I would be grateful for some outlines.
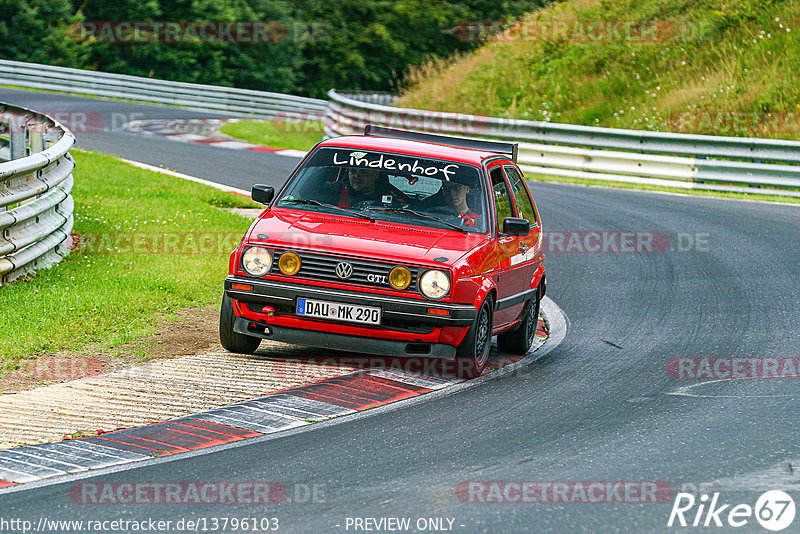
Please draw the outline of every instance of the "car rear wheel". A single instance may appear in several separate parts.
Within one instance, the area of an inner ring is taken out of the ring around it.
[[[234,332],[233,327],[236,318],[233,309],[232,301],[229,296],[223,294],[223,299],[220,314],[219,328],[220,340],[223,347],[230,352],[244,354],[253,354],[258,349],[261,339]]]
[[[472,325],[457,350],[456,356],[457,372],[459,377],[468,378],[475,378],[483,372],[487,363],[490,349],[492,334],[493,304],[491,297],[487,297],[482,304]]]
[[[533,298],[529,301],[524,312],[524,316],[521,322],[514,330],[498,335],[498,349],[500,352],[517,355],[526,354],[530,348],[533,341],[538,324],[538,320],[540,305],[539,291],[538,288]]]

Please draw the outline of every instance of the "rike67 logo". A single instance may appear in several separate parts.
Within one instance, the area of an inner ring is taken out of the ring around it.
[[[771,531],[780,531],[786,529],[794,521],[796,510],[795,504],[791,496],[781,490],[771,490],[762,494],[757,500],[754,507],[744,503],[735,505],[720,502],[720,494],[716,492],[710,497],[706,494],[702,494],[697,500],[692,493],[678,493],[672,508],[667,526],[722,527],[729,527],[738,528],[746,525],[755,517],[756,521],[764,528]]]

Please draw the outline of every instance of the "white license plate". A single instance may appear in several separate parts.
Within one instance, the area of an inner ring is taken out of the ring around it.
[[[297,305],[297,315],[301,316],[330,319],[340,321],[379,325],[381,316],[381,308],[375,307],[355,305],[301,298],[298,298]]]

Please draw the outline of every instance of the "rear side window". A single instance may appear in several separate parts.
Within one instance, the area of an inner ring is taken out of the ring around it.
[[[518,213],[518,217],[526,219],[532,224],[537,221],[536,217],[536,213],[532,202],[523,182],[523,179],[518,170],[512,166],[504,166],[505,171],[511,185],[516,202]]]
[[[497,230],[498,234],[502,232],[503,220],[508,217],[514,217],[509,191],[500,166],[490,170],[490,177],[491,179],[496,212],[497,216]]]

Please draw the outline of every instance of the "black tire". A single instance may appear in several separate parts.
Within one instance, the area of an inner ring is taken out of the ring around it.
[[[491,344],[493,312],[493,301],[491,297],[487,297],[480,307],[473,323],[456,352],[457,375],[461,378],[474,378],[478,376],[484,371],[488,358]]]
[[[539,291],[538,288],[533,298],[529,301],[524,311],[524,317],[520,323],[514,330],[498,335],[498,350],[503,353],[518,355],[526,354],[530,348],[533,341],[538,324],[538,320],[540,305]]]
[[[220,341],[223,347],[230,352],[244,354],[254,354],[258,348],[261,340],[258,338],[237,333],[233,329],[234,322],[236,318],[233,311],[233,307],[231,299],[227,295],[223,295],[223,299],[220,314],[219,329]]]

